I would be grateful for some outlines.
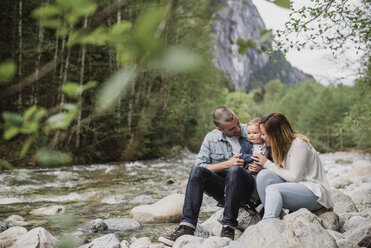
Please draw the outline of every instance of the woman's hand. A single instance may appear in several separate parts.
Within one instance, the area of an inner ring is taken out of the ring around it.
[[[257,173],[263,169],[264,168],[255,162],[251,162],[253,163],[248,164],[248,167],[249,171],[253,172],[257,172]]]
[[[268,159],[263,155],[261,154],[255,154],[252,156],[251,157],[258,165],[263,166],[264,166],[264,165]]]

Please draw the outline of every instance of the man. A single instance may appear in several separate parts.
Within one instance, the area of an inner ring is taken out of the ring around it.
[[[182,217],[178,228],[172,235],[159,237],[159,241],[168,245],[172,246],[177,238],[185,234],[194,235],[204,192],[216,199],[219,203],[224,205],[224,210],[222,222],[223,226],[221,233],[221,237],[226,237],[234,239],[234,231],[238,224],[237,220],[238,212],[240,205],[248,202],[248,200],[254,187],[254,180],[250,173],[243,168],[244,160],[239,159],[241,146],[247,137],[247,129],[245,124],[241,125],[236,115],[228,108],[223,106],[217,108],[213,114],[213,120],[217,128],[208,133],[205,137],[196,160],[195,166],[191,170],[186,190]]]

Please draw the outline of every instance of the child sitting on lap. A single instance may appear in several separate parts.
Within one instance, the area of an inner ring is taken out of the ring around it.
[[[252,120],[247,124],[247,133],[248,139],[242,144],[240,152],[242,154],[239,158],[244,160],[244,168],[249,170],[252,175],[256,175],[260,169],[254,170],[250,170],[249,168],[261,167],[254,162],[253,155],[256,154],[263,154],[268,160],[272,161],[271,152],[270,147],[266,146],[265,142],[261,137],[261,133],[259,125],[260,118],[256,118]]]

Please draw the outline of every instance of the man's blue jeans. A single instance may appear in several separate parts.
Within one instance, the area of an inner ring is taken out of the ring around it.
[[[233,166],[219,173],[215,173],[204,167],[196,166],[191,169],[186,190],[184,206],[180,224],[184,224],[194,228],[196,227],[203,196],[204,192],[219,202],[225,202],[224,215],[222,222],[223,225],[228,225],[236,228],[238,224],[237,220],[238,212],[241,203],[249,202],[248,201],[254,187],[254,179],[248,171],[239,166]]]

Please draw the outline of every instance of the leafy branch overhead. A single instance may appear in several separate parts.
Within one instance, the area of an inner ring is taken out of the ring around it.
[[[42,69],[37,72],[36,76],[32,75],[19,84],[11,87],[3,92],[3,96],[9,96],[36,82],[40,77],[44,76],[69,56],[71,49],[87,46],[106,47],[116,52],[116,63],[123,68],[104,83],[100,84],[95,81],[90,81],[85,84],[73,82],[63,82],[61,89],[71,102],[61,102],[61,104],[50,109],[40,108],[35,105],[29,108],[22,114],[10,112],[4,112],[2,116],[6,123],[6,128],[4,134],[4,139],[9,140],[19,135],[23,135],[27,137],[19,155],[23,158],[41,135],[49,135],[70,128],[75,122],[81,112],[81,103],[83,99],[83,93],[89,89],[98,88],[95,100],[95,109],[91,115],[85,118],[89,120],[114,109],[118,100],[128,92],[138,73],[148,69],[171,75],[173,74],[194,72],[200,64],[199,56],[190,51],[178,46],[167,46],[162,36],[170,24],[170,19],[173,13],[176,1],[169,0],[166,5],[157,4],[144,7],[140,14],[132,21],[121,21],[115,24],[107,26],[96,23],[97,18],[92,18],[89,26],[85,27],[80,24],[89,17],[99,17],[102,22],[106,20],[102,16],[108,13],[116,13],[112,10],[121,11],[120,8],[131,1],[121,1],[100,10],[95,2],[91,0],[57,0],[49,4],[45,4],[33,11],[33,17],[37,18],[41,27],[55,32],[56,36],[66,41],[67,48],[60,58],[46,64],[47,68],[44,74]],[[66,162],[67,157],[62,154],[57,156],[58,151],[43,149],[36,153],[35,159],[42,164],[46,164],[45,160],[56,164],[58,158]],[[12,61],[2,63],[0,68],[1,84],[11,80],[15,73],[16,67]],[[48,152],[53,159],[48,158]]]

